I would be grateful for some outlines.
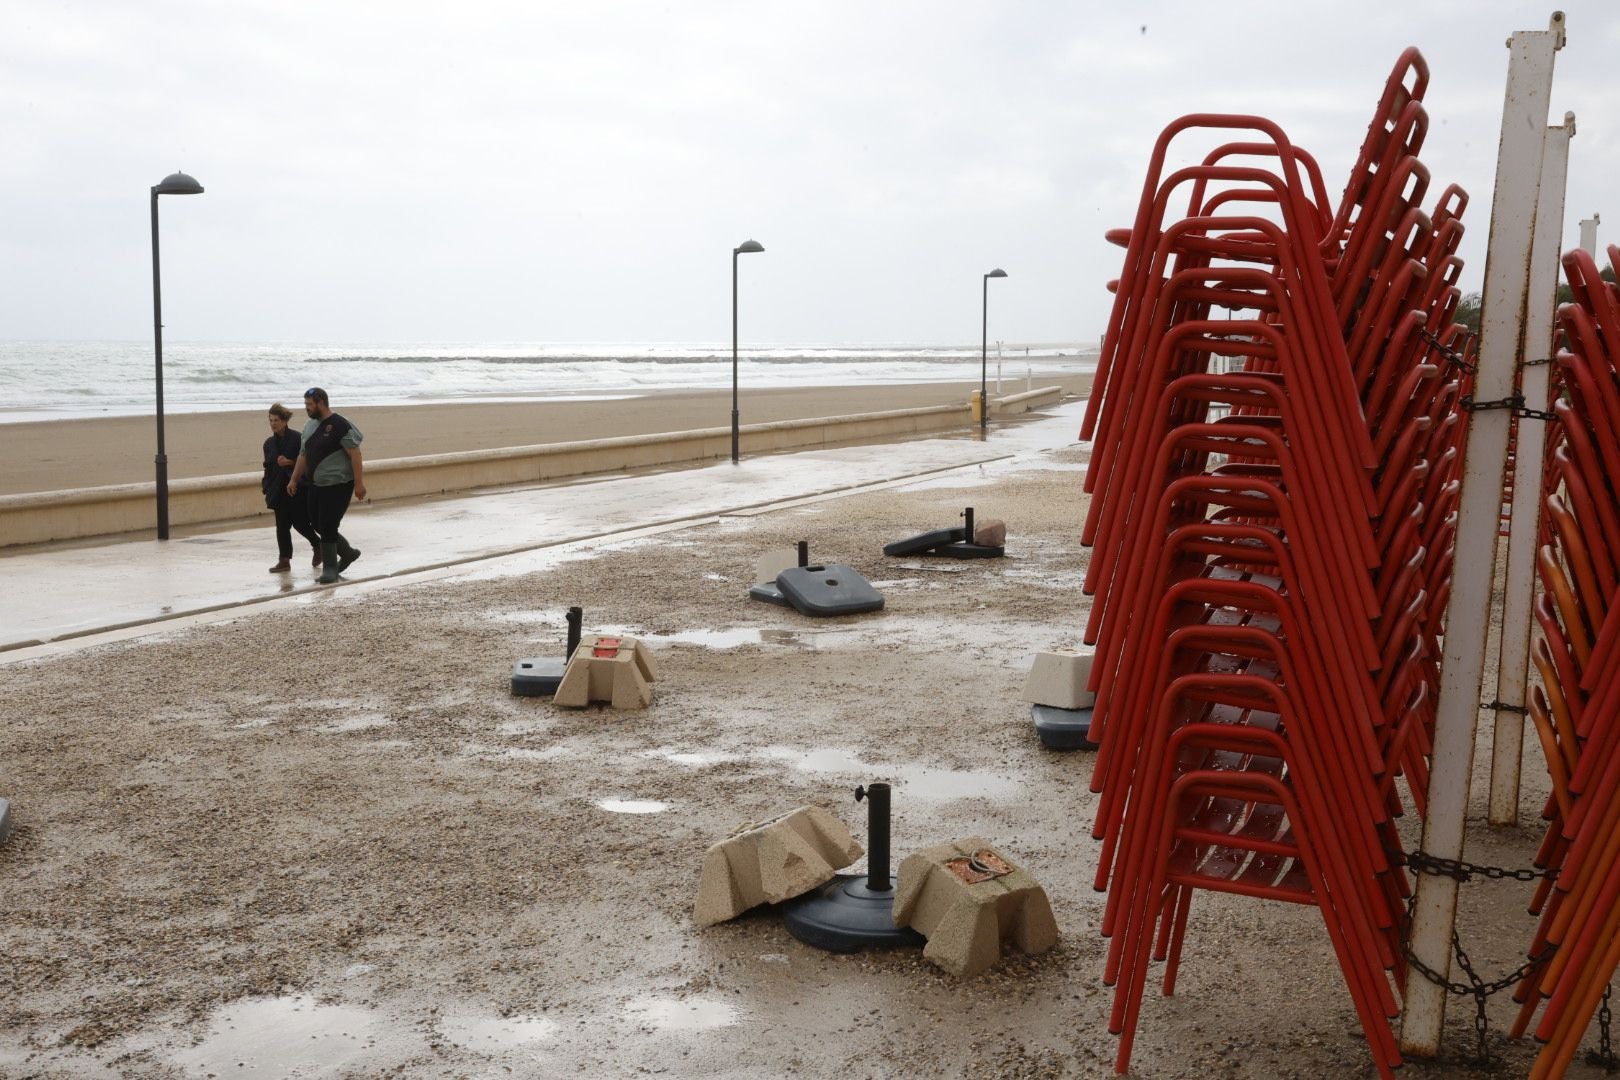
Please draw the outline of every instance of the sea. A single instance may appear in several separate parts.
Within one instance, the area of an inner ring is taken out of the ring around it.
[[[731,344],[679,343],[193,343],[164,341],[163,390],[165,412],[260,410],[277,400],[295,408],[308,387],[319,385],[346,406],[456,402],[612,399],[664,391],[730,388]],[[152,413],[156,396],[155,352],[152,341],[0,341],[0,423]],[[981,345],[857,344],[810,345],[776,344],[739,348],[738,383],[746,389],[968,381],[980,376]],[[1078,343],[995,345],[988,351],[988,374],[993,385],[999,377],[1005,393],[1017,392],[1043,374],[1077,374],[1095,370],[1097,346]]]

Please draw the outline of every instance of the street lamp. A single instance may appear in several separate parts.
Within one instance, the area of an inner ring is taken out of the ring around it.
[[[738,357],[737,257],[744,253],[759,253],[765,250],[762,245],[753,240],[747,240],[733,249],[732,283],[733,289],[732,407],[731,412],[731,460],[735,465],[739,459]]]
[[[983,275],[982,337],[981,348],[981,393],[980,400],[981,422],[981,432],[986,431],[988,414],[987,385],[987,311],[988,281],[992,278],[1004,278],[1008,276],[1004,270],[997,268]]]
[[[158,207],[158,195],[187,195],[203,193],[204,189],[194,178],[182,172],[175,172],[150,189],[153,279],[156,389],[157,448],[155,458],[158,540],[169,539],[167,464],[164,434],[162,340]]]

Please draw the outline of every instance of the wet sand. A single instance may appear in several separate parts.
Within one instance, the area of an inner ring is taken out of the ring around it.
[[[1103,986],[1088,755],[1042,751],[1018,695],[1033,652],[1075,642],[1082,617],[1080,449],[909,486],[714,522],[523,567],[351,595],[340,589],[294,607],[8,668],[0,713],[0,794],[13,800],[18,832],[0,855],[7,918],[0,922],[0,1074],[37,1077],[390,1076],[960,1077],[1020,1079],[1110,1076],[1109,990]],[[769,909],[699,932],[690,915],[704,849],[740,824],[816,802],[865,835],[856,784],[894,781],[894,853],[981,835],[1022,863],[1047,888],[1064,938],[1054,951],[958,981],[909,951],[837,956],[798,944]],[[1317,910],[1198,893],[1175,998],[1148,988],[1133,1076],[1246,1079],[1373,1075]],[[647,711],[567,710],[507,692],[512,661],[561,650],[565,606],[583,604],[587,627],[646,635],[661,667]],[[886,592],[885,611],[818,621],[742,598],[758,555],[808,537],[818,558],[851,562]],[[1505,881],[1463,887],[1459,923],[1472,960],[1487,979],[1517,966],[1534,921],[1523,913],[1533,886]],[[950,523],[965,504],[1009,522],[1007,560],[933,564],[876,554],[885,540]],[[1410,1078],[1524,1075],[1536,1046],[1502,1038],[1514,1008],[1505,994],[1491,1000],[1492,1045],[1507,1072],[1413,1063]],[[1474,828],[1466,857],[1493,865],[1526,866],[1540,831]],[[1452,1001],[1445,1042],[1457,1052],[1472,1046],[1472,1008]],[[1547,785],[1527,753],[1524,820],[1534,821]]]
[[[730,426],[730,391],[664,392],[614,400],[471,403],[346,407],[339,398],[332,405],[363,429],[367,460]],[[40,421],[0,425],[0,494],[153,481],[155,438],[154,416]],[[976,382],[803,388],[745,391],[740,401],[741,423],[747,424],[966,402]],[[171,479],[259,470],[263,439],[269,434],[264,409],[237,412],[172,414],[165,417],[165,439]],[[1037,379],[1034,385],[1061,385],[1073,393],[1086,393],[1090,375],[1049,375]],[[1007,394],[1023,391],[1023,377],[1003,383]],[[301,400],[289,399],[283,403],[301,418]]]

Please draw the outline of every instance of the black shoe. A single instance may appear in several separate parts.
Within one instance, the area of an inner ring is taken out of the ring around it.
[[[360,557],[362,553],[359,549],[344,545],[339,550],[339,559],[337,563],[337,572],[341,574]]]
[[[322,572],[318,579],[318,583],[327,584],[336,583],[339,578],[337,568],[337,556],[335,545],[323,543],[322,548],[323,561]]]

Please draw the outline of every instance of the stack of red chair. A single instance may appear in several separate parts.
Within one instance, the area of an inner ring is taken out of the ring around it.
[[[1104,843],[1096,884],[1108,891],[1103,930],[1111,939],[1104,979],[1117,986],[1111,1028],[1123,1035],[1116,1066],[1127,1069],[1150,959],[1167,959],[1165,993],[1172,990],[1194,889],[1207,889],[1318,906],[1381,1072],[1401,1062],[1390,1023],[1404,970],[1399,935],[1409,885],[1397,854],[1398,773],[1422,808],[1439,655],[1433,646],[1449,580],[1463,421],[1459,415],[1469,337],[1453,323],[1465,194],[1450,186],[1426,214],[1429,174],[1417,157],[1428,123],[1420,101],[1429,79],[1421,54],[1408,49],[1390,75],[1342,199],[1330,206],[1316,162],[1275,124],[1257,116],[1191,115],[1172,123],[1156,142],[1134,225],[1109,236],[1127,249],[1082,436],[1095,444],[1085,487],[1093,494],[1082,539],[1094,548],[1085,587],[1095,597],[1085,640],[1094,644],[1096,836]],[[1198,164],[1162,175],[1172,140],[1196,134],[1247,139],[1218,145]]]
[[[1551,821],[1536,864],[1558,872],[1538,891],[1533,908],[1541,917],[1529,954],[1541,961],[1515,995],[1523,1004],[1513,1034],[1523,1035],[1539,1006],[1546,1005],[1534,1035],[1546,1043],[1531,1076],[1559,1076],[1572,1059],[1620,959],[1620,677],[1620,509],[1620,299],[1620,292],[1600,278],[1595,259],[1579,250],[1562,259],[1574,300],[1559,310],[1559,324],[1566,346],[1556,357],[1557,395],[1543,486],[1542,542],[1536,563],[1544,590],[1533,608],[1541,631],[1531,651],[1544,687],[1533,688],[1528,708],[1549,765],[1553,794],[1544,815]],[[1610,266],[1620,267],[1620,249],[1609,247]]]

